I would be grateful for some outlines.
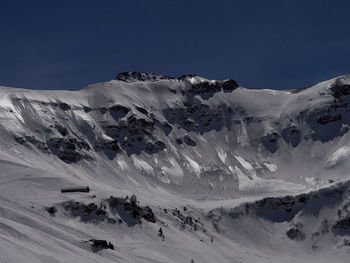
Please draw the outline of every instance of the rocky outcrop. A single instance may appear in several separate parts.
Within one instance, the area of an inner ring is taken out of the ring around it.
[[[111,197],[101,202],[92,202],[87,204],[72,200],[49,207],[45,208],[48,213],[52,216],[54,216],[59,213],[63,214],[65,216],[75,217],[79,218],[81,222],[97,224],[104,222],[110,224],[125,223],[129,226],[133,226],[142,223],[141,219],[151,223],[156,223],[156,217],[152,210],[149,206],[141,206],[134,195],[129,198],[120,198],[111,196]]]
[[[350,216],[347,216],[347,217],[340,219],[336,222],[335,223],[332,227],[332,232],[337,235],[343,236],[348,235],[350,235]]]
[[[277,151],[278,147],[278,141],[280,137],[280,135],[276,132],[272,132],[262,137],[261,140],[262,144],[264,145],[266,149],[272,153],[274,153]]]
[[[141,223],[141,218],[142,218],[149,222],[153,223],[157,222],[155,216],[151,208],[148,206],[143,207],[139,205],[136,199],[132,197],[130,198],[120,198],[111,196],[110,198],[106,200],[108,203],[110,208],[113,213],[118,213],[122,220],[127,223],[128,226],[133,226]]]
[[[259,217],[275,222],[280,222],[291,221],[294,217],[297,214],[301,211],[317,216],[323,207],[331,207],[342,202],[343,196],[346,192],[349,186],[349,183],[339,183],[337,185],[306,194],[303,194],[295,196],[273,197],[266,198],[252,203],[247,203],[234,209],[230,213],[231,217],[236,218],[244,215],[253,214]]]
[[[293,147],[297,147],[301,141],[302,135],[300,130],[295,126],[293,125],[291,125],[286,128],[282,130],[282,134],[281,134],[284,141],[286,141],[289,145],[290,143]]]
[[[41,141],[34,136],[19,136],[21,137],[16,137],[14,138],[16,142],[24,146],[29,147],[29,148],[34,147],[45,153],[48,153],[49,151],[47,144]]]
[[[114,245],[110,242],[108,242],[105,240],[90,239],[89,242],[91,245],[91,247],[92,251],[96,253],[97,252],[104,249],[109,249],[114,250]]]
[[[87,223],[98,224],[104,222],[113,225],[117,223],[125,223],[129,226],[133,226],[142,223],[141,218],[151,223],[156,223],[156,217],[152,210],[149,206],[141,206],[134,195],[130,197],[122,198],[113,196],[101,202],[91,202],[87,204],[72,200],[44,208],[51,216],[55,216],[58,214],[62,214],[65,216],[75,217],[79,218],[81,222]]]
[[[182,108],[168,108],[163,111],[165,117],[170,124],[178,124],[182,128],[187,131],[192,132],[198,132],[202,134],[211,130],[219,131],[226,125],[224,113],[225,114],[226,109],[214,109],[205,104],[199,104],[193,105],[189,104]]]
[[[130,109],[122,105],[121,105],[118,104],[113,106],[108,109],[112,117],[117,121],[121,118],[125,117],[128,113],[130,110]]]
[[[188,135],[183,136],[185,137],[179,138],[176,140],[177,144],[181,145],[182,144],[184,143],[188,145],[193,147],[197,145],[195,141]]]
[[[134,115],[131,115],[126,118],[120,121],[113,125],[104,126],[103,128],[108,136],[114,139],[114,145],[117,146],[117,143],[128,155],[135,154],[139,154],[142,152],[146,152],[150,154],[158,152],[163,150],[167,147],[162,141],[155,139],[154,132],[156,128],[156,124],[153,120],[147,119],[139,118]]]
[[[120,72],[115,79],[116,80],[127,82],[144,81],[153,81],[151,82],[167,79],[174,79],[172,78],[167,76],[161,75],[156,75],[152,73],[148,73],[130,72]]]
[[[78,217],[79,217],[82,222],[89,223],[97,223],[102,222],[106,220],[108,223],[112,223],[115,224],[116,220],[108,216],[106,208],[106,205],[102,204],[103,203],[99,204],[92,203],[86,204],[79,202],[77,202],[72,200],[62,203],[61,205],[68,214],[69,216]]]
[[[111,160],[113,160],[118,153],[121,153],[122,150],[118,141],[114,140],[110,141],[101,141],[95,146],[96,151],[98,151],[102,150],[107,157]]]
[[[83,159],[89,160],[93,158],[88,155],[83,152],[87,152],[91,149],[88,143],[84,141],[80,141],[75,138],[63,138],[59,137],[55,138],[51,138],[44,142],[38,139],[34,136],[24,136],[22,137],[15,137],[16,142],[29,148],[34,147],[45,153],[51,152],[53,154],[63,161],[67,163],[75,163]]]
[[[286,233],[287,237],[293,240],[297,241],[301,241],[305,240],[306,235],[305,234],[300,228],[302,228],[302,226],[299,222],[299,224],[296,224],[289,229]]]
[[[305,92],[308,100],[317,100],[310,109],[306,108],[298,112],[294,106],[279,110],[280,117],[273,115],[269,110],[263,111],[270,105],[262,105],[259,99],[271,96],[269,91],[257,92],[242,88],[236,91],[238,84],[233,80],[208,80],[195,75],[184,75],[178,79],[150,73],[122,72],[117,76],[117,80],[130,83],[110,82],[103,84],[100,88],[112,86],[121,89],[107,89],[103,94],[92,88],[88,90],[87,102],[74,104],[70,99],[63,100],[57,97],[40,101],[13,97],[11,101],[22,115],[24,123],[29,127],[29,131],[15,136],[16,142],[30,148],[55,155],[66,163],[76,163],[82,160],[93,160],[95,153],[102,154],[111,161],[119,154],[133,155],[166,153],[172,142],[193,147],[202,147],[205,142],[200,136],[218,131],[218,136],[225,136],[231,147],[249,147],[254,151],[259,147],[268,154],[275,154],[279,148],[285,149],[289,145],[296,147],[308,140],[327,142],[348,132],[350,125],[350,112],[348,108],[350,101],[348,84],[340,79],[318,92],[317,96],[323,97],[319,100],[304,89],[293,94],[280,92],[272,94],[284,97],[290,104],[308,101],[298,93]],[[138,94],[147,94],[154,91],[155,98],[159,95],[163,100],[158,108],[145,98],[141,98]],[[162,81],[161,83],[150,83],[146,85],[138,82],[155,82]],[[17,111],[12,108],[11,116],[15,116]],[[256,114],[256,109],[262,110],[264,114]],[[113,96],[108,97],[109,90]],[[253,105],[252,109],[246,102]],[[158,89],[163,89],[158,94]],[[250,100],[251,95],[255,100]]]
[[[79,141],[75,138],[50,138],[46,143],[52,154],[53,153],[54,154],[63,161],[69,163],[75,163],[82,159],[91,159],[91,157],[81,152],[83,151],[81,150],[90,151],[91,148],[90,148],[89,144],[83,141]]]
[[[342,115],[340,114],[336,114],[334,115],[324,115],[318,118],[316,122],[320,124],[325,125],[331,122],[334,122],[342,119]]]
[[[233,80],[225,80],[223,81],[205,81],[193,84],[192,84],[190,89],[186,90],[186,92],[196,94],[203,94],[208,93],[206,94],[215,93],[221,91],[227,92],[231,92],[237,88],[238,86],[237,82]]]
[[[350,95],[350,85],[341,83],[341,81],[336,81],[334,85],[330,88],[334,97],[338,99],[342,97]]]

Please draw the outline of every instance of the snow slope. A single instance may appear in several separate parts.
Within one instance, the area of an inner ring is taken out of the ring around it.
[[[350,243],[349,186],[348,179],[350,145],[349,128],[350,77],[346,75],[302,89],[289,91],[253,90],[242,87],[232,80],[216,81],[193,75],[185,75],[179,78],[132,72],[123,72],[112,81],[91,85],[80,91],[39,91],[0,87],[0,262],[192,262],[265,262],[347,262]],[[60,193],[61,187],[89,186],[91,193]],[[92,244],[92,239],[105,240],[114,244],[114,249],[96,249]],[[130,200],[131,194],[137,195],[137,203]]]

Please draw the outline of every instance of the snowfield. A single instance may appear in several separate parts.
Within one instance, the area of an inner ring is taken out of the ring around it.
[[[344,75],[306,88],[289,91],[253,90],[242,87],[232,80],[215,81],[192,75],[175,78],[147,73],[123,72],[109,82],[93,84],[79,91],[39,91],[0,87],[0,263],[95,262],[257,262],[348,262],[350,250],[350,185],[349,181],[350,135],[350,76]],[[60,192],[77,187],[77,192]],[[79,191],[88,187],[90,191]]]

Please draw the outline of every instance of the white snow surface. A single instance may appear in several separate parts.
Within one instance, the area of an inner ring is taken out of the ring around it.
[[[347,130],[348,124],[347,87],[350,83],[350,77],[346,75],[297,91],[250,90],[241,86],[232,90],[201,93],[188,93],[191,85],[216,84],[220,83],[196,76],[187,77],[183,80],[161,78],[150,81],[127,81],[115,80],[91,85],[80,91],[40,91],[0,87],[0,263],[93,262],[295,262],[348,262],[350,243],[350,207],[349,176],[350,138]],[[111,196],[122,198],[136,194],[139,207],[150,206],[156,219],[154,223],[142,218],[134,225],[129,224],[123,211],[113,210],[107,200]],[[88,221],[79,216],[91,216],[86,208],[78,217],[66,205],[69,201],[100,206],[107,212]],[[92,250],[90,239],[105,240],[112,243],[115,249]],[[61,193],[61,188],[89,186],[90,193]],[[342,88],[340,93],[333,93],[336,85]],[[53,213],[47,212],[51,206],[58,210]],[[107,218],[122,219],[113,223]],[[158,236],[160,227],[165,237]]]

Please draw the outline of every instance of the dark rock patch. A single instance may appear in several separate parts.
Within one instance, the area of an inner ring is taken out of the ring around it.
[[[168,136],[172,130],[172,129],[171,125],[167,122],[166,121],[161,123],[159,124],[161,125],[159,125],[163,131],[166,136]]]
[[[195,231],[199,231],[200,230],[205,231],[201,222],[199,218],[193,218],[193,216],[189,214],[191,213],[186,213],[187,211],[187,209],[182,212],[179,209],[175,208],[171,213],[180,223],[180,225],[181,229],[185,229],[187,227]]]
[[[346,84],[343,84],[338,81],[336,81],[336,83],[329,89],[331,90],[334,97],[336,98],[340,98],[344,96],[348,96],[350,93],[350,85]]]
[[[46,211],[52,216],[54,216],[57,212],[57,208],[54,206],[50,206],[52,207],[46,207]]]
[[[115,79],[116,80],[127,82],[144,81],[153,81],[151,82],[167,79],[172,79],[174,78],[162,75],[156,75],[152,73],[148,73],[130,72],[120,72]]]
[[[84,106],[83,105],[83,109],[85,113],[88,113],[92,111],[92,109],[90,107]]]
[[[90,239],[89,242],[91,243],[91,247],[92,251],[96,253],[97,252],[104,249],[109,249],[114,250],[114,245],[110,242],[105,241],[107,240],[102,240]]]
[[[177,140],[176,138],[176,143],[179,145],[183,144],[183,139],[182,138],[178,138]]]
[[[276,132],[272,132],[261,138],[261,141],[265,148],[272,153],[275,153],[277,151],[278,147],[278,141],[280,137],[280,135]]]
[[[350,235],[350,217],[346,217],[346,218],[341,219],[336,222],[332,227],[332,232],[337,235],[343,236],[346,235]]]
[[[104,115],[108,110],[106,107],[103,107],[99,109],[102,115],[103,114]]]
[[[350,240],[346,239],[344,239],[343,244],[345,246],[349,247],[350,245]]]
[[[82,222],[85,222],[96,223],[104,221],[110,219],[109,222],[115,221],[114,219],[108,218],[106,210],[106,206],[104,204],[100,204],[100,205],[94,203],[90,203],[87,205],[83,203],[79,202],[76,202],[71,200],[64,203],[62,205],[65,211],[70,213],[71,216],[75,217],[79,217]]]
[[[67,163],[75,163],[83,159],[89,160],[93,159],[85,152],[89,152],[91,149],[90,145],[86,142],[75,138],[67,138],[68,130],[57,123],[55,127],[64,137],[56,137],[50,138],[45,142],[41,141],[34,136],[20,136],[14,138],[16,142],[26,147],[31,148],[36,148],[45,153],[51,153],[57,156],[58,158]],[[114,142],[107,144],[102,144],[102,148],[108,150],[112,150],[118,151],[118,143]]]
[[[150,154],[158,152],[164,150],[166,146],[162,141],[158,140],[154,137],[153,133],[156,128],[156,123],[160,124],[160,121],[155,121],[151,119],[147,119],[139,118],[131,114],[126,120],[121,121],[114,125],[109,125],[103,127],[107,135],[112,138],[119,143],[120,147],[129,155],[134,154],[139,154],[142,152],[146,152]]]
[[[194,74],[185,74],[183,75],[179,77],[178,76],[178,80],[182,81],[183,80],[187,79],[188,78],[192,78],[198,76]]]
[[[141,223],[141,218],[142,218],[149,222],[154,223],[156,222],[156,218],[152,210],[149,206],[142,207],[137,203],[136,197],[126,198],[120,198],[111,196],[107,201],[112,212],[117,212],[124,222],[129,226],[133,226]]]
[[[345,104],[339,102],[335,100],[327,105],[327,107],[318,108],[314,110],[302,119],[304,121],[308,124],[312,131],[310,135],[306,135],[306,138],[310,138],[315,141],[318,140],[324,142],[332,140],[336,137],[344,135],[348,131],[348,127],[350,123],[350,113],[345,109],[340,107]]]
[[[145,115],[148,115],[148,111],[144,108],[140,107],[136,107],[136,109],[140,112]]]
[[[90,148],[89,144],[83,141],[78,141],[77,139],[73,138],[52,138],[47,141],[47,145],[51,152],[52,153],[56,155],[63,161],[67,163],[75,163],[81,160],[82,159],[90,159],[91,157],[86,156],[79,152],[79,151],[83,149],[89,152]]]
[[[231,92],[237,88],[238,86],[237,82],[233,80],[226,80],[222,81],[205,81],[193,84],[191,84],[191,86],[187,91],[186,89],[185,94],[190,95],[189,98],[193,97],[193,95],[199,95],[204,99],[208,99],[214,95],[216,93],[221,91],[226,92]]]
[[[196,142],[188,135],[183,136],[185,137],[179,138],[176,140],[177,144],[181,145],[181,144],[185,143],[190,146],[196,146]]]
[[[284,140],[286,142],[294,147],[298,146],[301,140],[302,136],[301,132],[297,127],[293,126],[288,126],[288,127],[282,130],[282,137]]]
[[[294,227],[290,229],[286,232],[286,234],[288,237],[289,238],[296,241],[301,241],[305,240],[305,233],[304,233],[299,229],[296,227]]]
[[[320,124],[325,125],[331,122],[334,122],[342,119],[342,115],[340,114],[336,114],[334,115],[324,115],[318,118],[316,122]]]
[[[16,137],[14,138],[16,142],[22,145],[30,148],[32,146],[36,147],[36,148],[45,153],[48,153],[49,151],[49,149],[47,145],[43,142],[39,140],[34,136],[25,136],[23,137]]]
[[[102,150],[105,154],[110,160],[113,160],[117,154],[121,152],[122,150],[119,144],[116,140],[112,140],[114,141],[104,141],[97,145],[96,148],[97,151]]]
[[[56,130],[64,137],[68,134],[68,132],[67,128],[64,127],[57,123],[55,125]]]
[[[83,159],[83,155],[78,152],[74,151],[62,151],[57,154],[58,158],[67,163],[75,163]]]
[[[165,237],[162,229],[162,228],[159,228],[158,232],[158,236],[162,238],[163,242]]]
[[[168,90],[172,93],[175,94],[177,94],[177,91],[174,89],[169,88]]]
[[[188,135],[185,135],[183,138],[183,140],[187,145],[192,146],[196,146],[196,142]]]
[[[198,132],[202,134],[209,131],[214,130],[218,131],[222,129],[225,125],[225,116],[223,111],[224,109],[211,109],[208,105],[204,104],[195,104],[193,105],[189,104],[182,108],[168,108],[163,111],[165,117],[170,124],[178,124],[180,127],[189,132]]]
[[[58,106],[61,110],[66,111],[71,109],[71,107],[66,103],[58,103]]]
[[[159,140],[154,143],[152,142],[147,142],[145,148],[145,152],[149,154],[153,154],[161,151],[165,149],[166,147],[165,143]]]
[[[231,218],[237,218],[244,215],[254,215],[273,222],[280,222],[291,221],[295,215],[302,211],[302,213],[318,216],[320,211],[324,207],[329,207],[331,208],[342,201],[344,193],[347,191],[348,183],[343,184],[338,184],[334,186],[306,194],[302,194],[297,196],[270,197],[251,203],[247,203],[238,207],[233,209],[230,213]]]
[[[231,80],[220,81],[220,84],[224,92],[231,92],[237,88],[238,88],[239,85],[238,84],[235,80],[229,79]]]
[[[122,105],[115,105],[111,107],[110,106],[109,111],[111,115],[115,120],[119,120],[121,118],[125,117],[128,113],[130,110],[130,109]]]

